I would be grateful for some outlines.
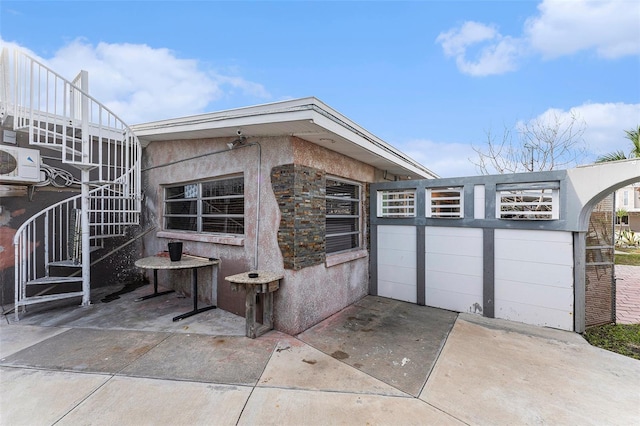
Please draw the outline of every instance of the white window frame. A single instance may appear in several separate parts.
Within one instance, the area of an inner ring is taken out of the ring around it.
[[[436,218],[459,219],[464,218],[464,188],[461,186],[454,187],[426,188],[426,205],[425,214],[427,218]]]
[[[163,206],[163,231],[194,233],[213,235],[224,235],[243,236],[247,227],[245,223],[246,218],[245,189],[244,175],[240,174],[184,183],[165,185],[163,187],[163,195],[164,199]],[[203,185],[211,183],[229,182],[238,179],[242,179],[243,194],[238,194],[207,197],[203,197]],[[238,200],[242,199],[242,214],[235,213],[229,214],[217,213],[219,214],[204,213],[204,203],[208,200]],[[214,232],[204,231],[203,218],[221,218],[227,221],[233,221],[238,222],[237,219],[242,219],[242,232]],[[186,200],[193,200],[196,204],[196,212],[185,214],[168,213],[168,204],[183,202]],[[173,217],[178,218],[180,217],[195,218],[195,229],[184,229],[173,227],[169,227],[168,219]],[[169,199],[167,190],[178,187],[184,187],[184,197],[180,198]]]
[[[354,215],[329,215],[329,209],[326,210],[325,221],[325,229],[327,229],[327,223],[330,218],[339,218],[346,219],[350,218],[355,219],[355,223],[357,224],[357,229],[353,231],[334,233],[330,234],[325,230],[325,240],[326,244],[325,249],[326,254],[329,255],[360,249],[362,247],[363,239],[363,216],[362,212],[363,184],[332,176],[326,176],[325,190],[330,180],[331,181],[353,186],[357,189],[357,198],[340,197],[332,196],[326,193],[325,194],[326,200],[335,200],[348,201],[356,204],[355,210],[358,214]],[[331,251],[328,250],[328,240],[331,238],[340,237],[346,235],[356,235],[357,237],[355,246],[339,250]]]
[[[416,189],[399,189],[397,190],[383,190],[377,191],[377,217],[392,218],[399,218],[416,217]]]
[[[496,218],[503,220],[517,220],[521,221],[542,220],[559,220],[559,182],[536,182],[534,183],[510,184],[496,185]]]

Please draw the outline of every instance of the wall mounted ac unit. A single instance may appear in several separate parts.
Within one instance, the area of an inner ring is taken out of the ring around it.
[[[40,153],[38,150],[0,145],[0,183],[37,183],[41,180],[40,167]]]

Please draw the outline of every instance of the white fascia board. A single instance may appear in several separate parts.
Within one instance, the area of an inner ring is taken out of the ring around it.
[[[271,113],[267,115],[262,114],[245,116],[208,118],[200,116],[195,120],[170,123],[168,122],[157,122],[131,127],[138,137],[142,138],[163,135],[169,136],[174,133],[196,132],[217,129],[223,129],[227,128],[234,129],[252,125],[298,121],[306,119],[311,121],[313,116],[311,110],[305,111],[285,112]]]
[[[313,109],[312,104],[320,102],[313,98],[303,98],[298,100],[278,102],[197,115],[137,124],[130,127],[143,136],[172,133],[168,129],[176,128],[176,132],[232,127],[242,124],[246,125],[299,120],[301,117],[274,119],[287,113],[295,114]]]
[[[174,119],[138,124],[131,127],[135,134],[143,140],[147,138],[152,141],[155,136],[163,136],[170,140],[172,134],[195,132],[203,132],[216,129],[236,129],[244,126],[309,120],[312,123],[349,141],[360,148],[370,152],[417,175],[427,178],[437,178],[437,175],[364,129],[314,97],[308,97],[299,99],[229,110]],[[229,136],[235,135],[230,132]]]
[[[411,161],[399,151],[370,134],[362,129],[358,129],[363,133],[359,134],[351,130],[331,119],[318,113],[313,118],[314,123],[350,141],[361,148],[366,150],[387,160],[420,176],[427,178],[438,178],[436,174],[425,168],[420,166],[417,162]],[[377,144],[371,141],[376,140]],[[366,135],[369,139],[361,135]]]

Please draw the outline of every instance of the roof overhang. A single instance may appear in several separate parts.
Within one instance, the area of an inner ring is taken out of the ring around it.
[[[287,136],[295,136],[344,155],[371,165],[394,176],[414,179],[439,177],[436,174],[398,150],[370,133],[314,97],[305,98],[179,118],[139,124],[130,126],[145,148],[150,142],[159,141],[231,137],[237,137],[239,129],[249,140],[253,137]]]

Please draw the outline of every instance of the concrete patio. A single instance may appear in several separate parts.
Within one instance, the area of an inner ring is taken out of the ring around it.
[[[577,334],[414,305],[370,295],[296,337],[273,331],[255,340],[244,337],[244,319],[217,309],[174,323],[171,316],[191,310],[191,300],[173,294],[135,303],[134,299],[149,292],[148,286],[125,292],[102,288],[89,308],[70,306],[30,312],[17,324],[5,319],[0,328],[0,423],[13,425],[118,424],[128,425],[193,424],[239,425],[364,424],[637,424],[640,420],[640,361],[592,347]]]
[[[615,269],[616,279],[616,323],[621,324],[640,324],[640,266],[622,265],[616,265]]]

